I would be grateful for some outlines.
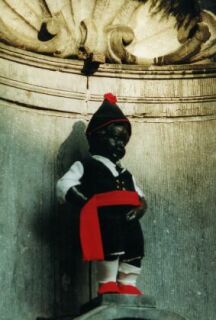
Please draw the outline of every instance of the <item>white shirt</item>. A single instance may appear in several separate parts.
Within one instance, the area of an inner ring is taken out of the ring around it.
[[[58,180],[56,187],[57,194],[57,198],[60,203],[64,203],[67,192],[71,187],[73,187],[77,186],[81,184],[81,179],[84,173],[84,169],[83,165],[80,161],[76,161],[65,174],[63,177]],[[100,155],[93,155],[92,158],[99,161],[105,165],[111,172],[114,177],[115,177],[119,176],[119,172],[116,169],[116,165],[109,159]],[[132,174],[133,184],[134,182],[134,187],[136,191],[140,197],[144,197],[144,193],[143,192],[137,185],[134,177]],[[124,167],[122,171],[123,173],[126,169]]]

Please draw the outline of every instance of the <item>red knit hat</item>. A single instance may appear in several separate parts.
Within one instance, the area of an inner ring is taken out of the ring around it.
[[[116,103],[117,102],[117,98],[111,93],[108,93],[104,94],[104,100],[102,104],[97,111],[93,114],[92,118],[91,118],[86,130],[86,135],[89,136],[93,133],[102,128],[112,123],[121,123],[123,122],[128,124],[129,134],[130,136],[131,134],[131,125],[129,121],[125,115],[123,113]]]

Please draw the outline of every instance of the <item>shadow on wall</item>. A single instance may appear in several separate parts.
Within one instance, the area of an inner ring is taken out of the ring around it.
[[[50,247],[50,251],[52,255],[53,267],[53,271],[54,283],[53,319],[76,316],[79,312],[81,305],[89,300],[90,294],[90,266],[82,262],[79,240],[79,208],[68,204],[62,205],[58,205],[55,199],[54,189],[53,192],[51,202],[51,208],[45,208],[37,217],[34,223],[34,231],[41,242]],[[70,134],[60,147],[57,156],[56,175],[58,179],[69,169],[73,162],[78,160],[82,160],[88,156],[88,144],[85,135],[85,125],[81,120],[74,124]]]
[[[88,156],[88,145],[87,140],[85,135],[85,131],[86,127],[85,123],[81,121],[77,121],[74,125],[72,130],[70,134],[66,140],[64,141],[59,150],[57,157],[57,173],[58,177],[60,177],[69,169],[73,162],[80,160],[82,161],[84,159]]]
[[[91,294],[90,283],[90,269],[89,265],[82,262],[79,238],[79,213],[80,209],[77,205],[72,207],[69,203],[64,205],[59,205],[57,209],[56,220],[57,220],[56,229],[56,267],[56,316],[67,315],[77,315],[79,312],[81,304],[82,304],[89,300]],[[82,121],[78,121],[74,124],[70,134],[60,147],[57,157],[57,174],[58,178],[65,174],[73,163],[79,160],[81,161],[88,157],[88,145],[85,134],[86,125]]]

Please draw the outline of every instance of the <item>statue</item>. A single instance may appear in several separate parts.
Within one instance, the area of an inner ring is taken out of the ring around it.
[[[116,97],[111,94],[105,94],[103,103],[92,117],[88,125],[86,133],[90,148],[91,157],[85,161],[76,161],[69,170],[57,183],[57,194],[60,202],[68,201],[72,205],[79,204],[81,209],[80,216],[80,238],[84,261],[97,261],[98,277],[99,286],[98,289],[98,295],[111,293],[124,294],[141,295],[142,293],[136,286],[136,281],[141,269],[141,262],[144,255],[144,243],[143,236],[139,220],[143,215],[147,207],[142,190],[137,186],[134,176],[127,170],[120,165],[119,160],[123,158],[125,154],[125,147],[129,140],[131,135],[131,124],[121,110],[116,104]]]
[[[85,0],[60,0],[56,1],[46,0],[27,1],[5,0],[0,3],[1,14],[0,23],[0,39],[11,45],[40,53],[48,54],[63,58],[72,58],[84,60],[97,64],[108,63],[149,65],[160,65],[190,63],[211,63],[215,57],[216,49],[216,30],[215,15],[209,11],[201,10],[198,4],[198,0],[117,0],[88,0],[88,7]]]

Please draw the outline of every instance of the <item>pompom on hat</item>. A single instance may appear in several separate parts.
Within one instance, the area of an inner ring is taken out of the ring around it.
[[[92,133],[93,133],[102,128],[103,128],[112,123],[127,123],[128,125],[129,135],[131,135],[131,125],[129,121],[122,111],[116,103],[118,98],[111,93],[107,93],[105,94],[104,95],[104,100],[102,104],[98,109],[93,115],[87,127],[86,132],[87,137],[92,135]]]

